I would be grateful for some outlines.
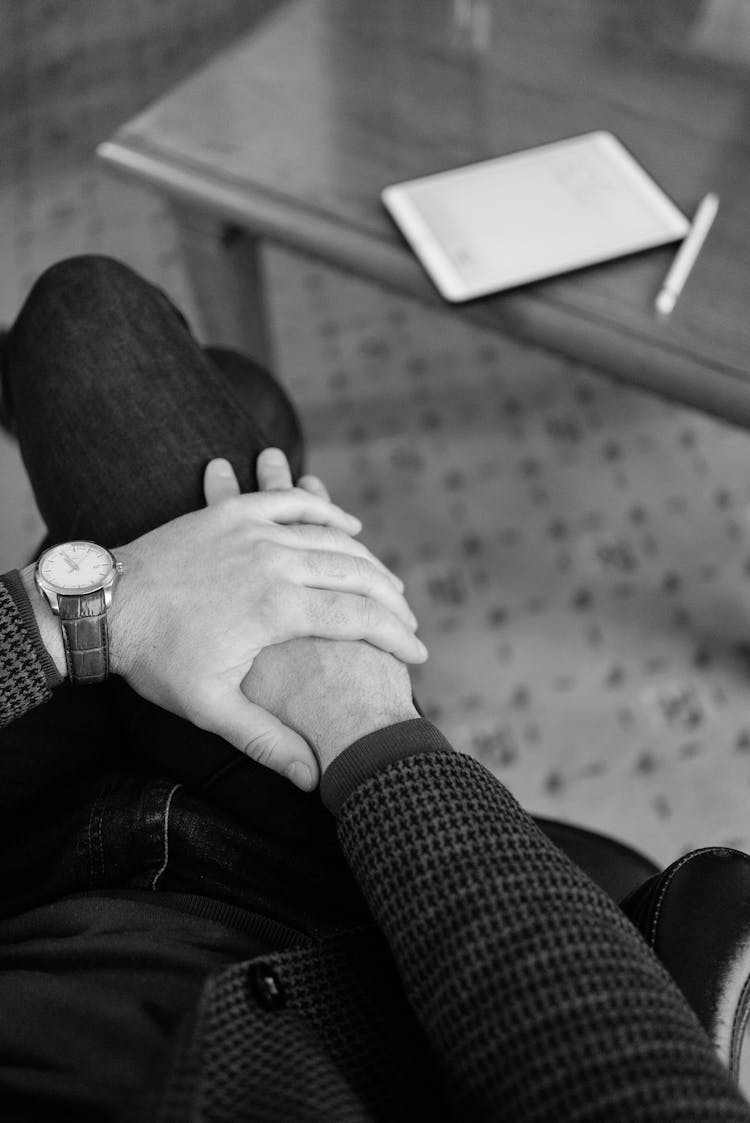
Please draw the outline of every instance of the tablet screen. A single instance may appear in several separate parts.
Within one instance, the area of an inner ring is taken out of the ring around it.
[[[597,132],[385,188],[381,198],[444,297],[457,302],[681,239],[689,229],[688,221],[612,133]]]

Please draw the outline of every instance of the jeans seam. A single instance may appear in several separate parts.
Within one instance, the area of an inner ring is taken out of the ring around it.
[[[174,795],[182,785],[178,783],[173,786],[168,794],[164,811],[163,826],[163,860],[161,866],[156,872],[151,883],[151,891],[156,890],[158,882],[167,869],[169,858],[169,818],[172,800]]]

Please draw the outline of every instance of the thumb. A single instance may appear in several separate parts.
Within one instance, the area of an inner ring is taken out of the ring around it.
[[[303,738],[263,708],[247,700],[238,690],[222,697],[213,714],[209,715],[212,730],[250,758],[280,774],[304,791],[311,791],[318,785],[319,773],[317,761],[311,748]]]

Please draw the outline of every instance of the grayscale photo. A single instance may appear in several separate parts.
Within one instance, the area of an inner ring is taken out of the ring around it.
[[[0,1121],[18,1123],[750,1123],[750,0],[0,0]]]

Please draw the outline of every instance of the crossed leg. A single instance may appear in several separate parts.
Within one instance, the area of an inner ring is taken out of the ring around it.
[[[294,409],[275,379],[255,364],[229,352],[199,348],[183,320],[164,295],[117,261],[83,256],[53,266],[36,283],[11,332],[6,349],[4,378],[24,462],[51,539],[88,538],[114,548],[204,503],[201,480],[207,460],[221,455],[233,464],[243,491],[256,488],[254,463],[262,448],[275,444],[287,453],[295,479],[302,471],[302,435]],[[73,804],[78,785],[89,792],[99,773],[116,767],[170,777],[210,805],[252,826],[257,837],[328,858],[335,848],[333,824],[315,796],[307,796],[219,739],[139,698],[119,679],[100,686],[76,690],[64,684],[51,702],[12,724],[0,736],[0,808],[17,822],[39,823],[63,791]]]

